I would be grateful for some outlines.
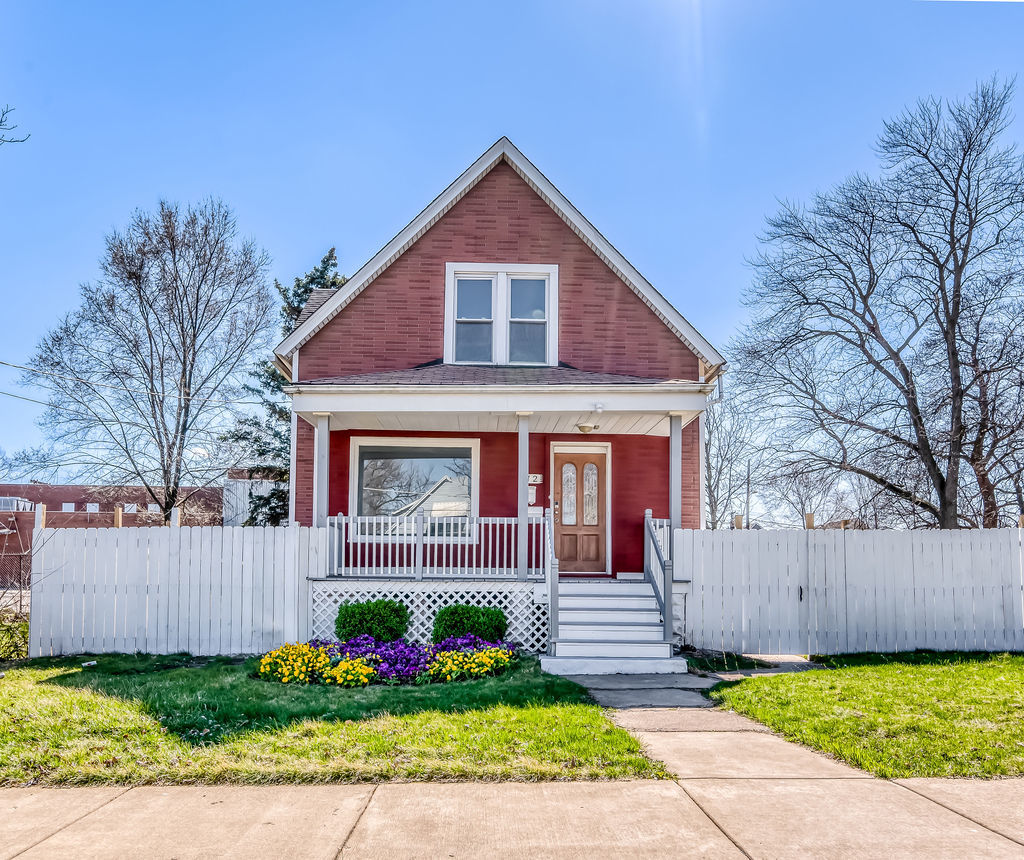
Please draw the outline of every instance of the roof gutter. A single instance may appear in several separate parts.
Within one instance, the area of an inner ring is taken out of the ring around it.
[[[374,385],[370,384],[345,385],[341,384],[300,384],[284,386],[283,391],[288,394],[357,394],[362,393],[385,394],[407,394],[411,393],[434,394],[510,394],[597,393],[601,392],[614,393],[640,392],[659,393],[713,394],[717,387],[712,381],[698,382],[619,383],[611,384],[588,383],[580,384],[554,384],[508,385],[494,384],[472,385],[455,383],[441,384]]]

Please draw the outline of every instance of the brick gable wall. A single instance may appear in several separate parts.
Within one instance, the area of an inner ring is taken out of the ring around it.
[[[306,380],[370,371],[406,369],[442,357],[444,326],[445,262],[520,263],[559,264],[559,359],[583,370],[697,380],[699,372],[697,358],[505,162],[496,166],[458,203],[340,313],[299,349],[299,379]]]

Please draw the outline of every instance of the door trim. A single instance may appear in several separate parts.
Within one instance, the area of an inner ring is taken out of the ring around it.
[[[606,555],[606,568],[603,574],[595,572],[596,576],[613,576],[612,567],[612,493],[612,442],[598,442],[578,443],[561,441],[550,443],[549,460],[548,507],[552,507],[555,480],[554,461],[556,453],[580,454],[591,453],[601,453],[606,455],[605,481]],[[587,573],[573,574],[566,573],[566,577],[571,576],[587,577]]]

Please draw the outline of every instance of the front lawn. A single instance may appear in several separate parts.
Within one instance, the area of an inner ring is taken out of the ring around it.
[[[755,677],[717,687],[710,694],[715,701],[755,719],[793,740],[833,755],[883,778],[1024,776],[1024,655],[913,652],[899,655],[849,655],[813,658],[831,669]]]
[[[184,655],[165,657],[111,655],[96,657],[98,666],[81,668],[87,657],[29,661],[10,665],[0,683],[0,784],[19,784],[34,780],[42,784],[235,782],[242,783],[358,781],[401,779],[585,779],[666,777],[666,771],[642,756],[637,740],[611,724],[579,685],[541,672],[537,660],[529,658],[503,676],[463,682],[420,686],[375,686],[357,689],[281,684],[252,678],[257,661],[195,660]]]

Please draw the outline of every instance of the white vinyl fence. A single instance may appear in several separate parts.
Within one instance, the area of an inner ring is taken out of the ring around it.
[[[1024,650],[1024,580],[1022,574],[1022,530],[1015,529],[978,531],[869,531],[837,530],[783,531],[676,531],[673,540],[676,621],[685,641],[698,647],[744,653],[808,654],[925,649],[952,650]]]
[[[206,655],[259,653],[289,641],[308,638],[309,610],[307,571],[326,569],[327,529],[240,527],[158,527],[95,529],[38,529],[34,532],[29,656],[99,652],[193,653]]]
[[[451,581],[356,580],[345,576],[324,577],[331,568],[327,528],[157,527],[108,529],[38,529],[34,532],[30,624],[30,656],[99,652],[249,654],[329,631],[338,601],[392,592],[413,608],[419,629],[426,630],[438,608],[453,601],[503,606],[509,615],[510,627],[531,649],[542,650],[547,636],[546,598],[542,584],[464,577]],[[671,543],[676,628],[687,642],[702,648],[751,653],[824,653],[915,650],[1024,650],[1024,579],[1022,575],[1022,530],[976,531],[673,531]]]

